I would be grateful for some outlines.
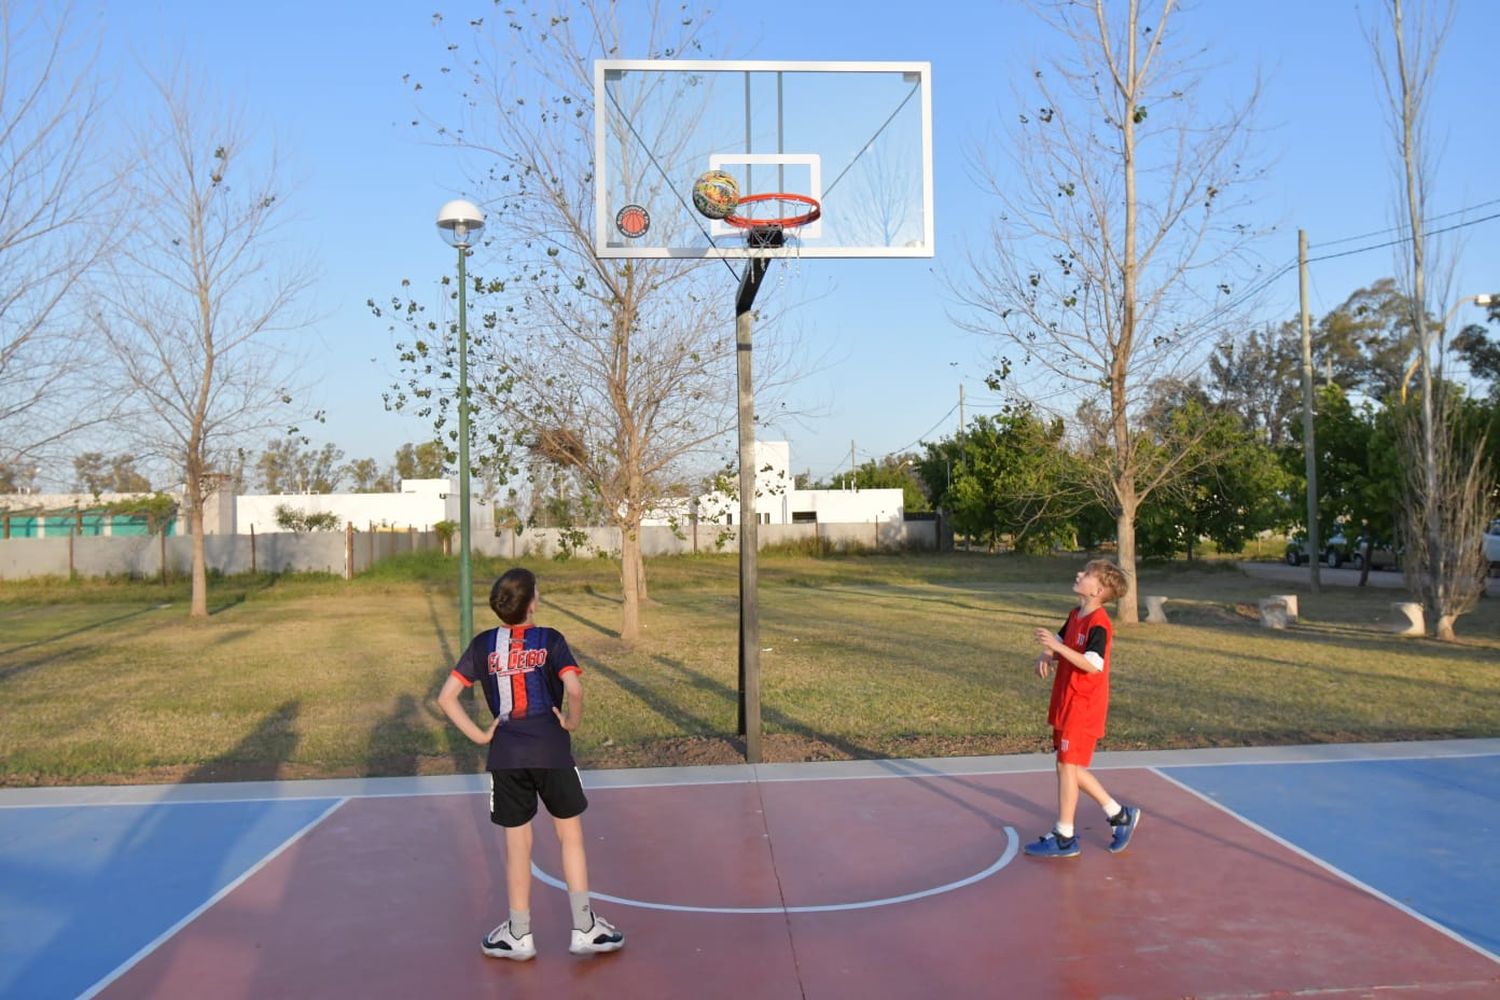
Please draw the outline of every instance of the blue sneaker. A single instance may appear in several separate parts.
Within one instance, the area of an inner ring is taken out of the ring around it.
[[[1078,856],[1081,852],[1078,836],[1063,838],[1054,831],[1025,846],[1022,850],[1027,856],[1049,858],[1066,858]]]
[[[1108,850],[1112,853],[1117,854],[1123,852],[1128,846],[1140,822],[1142,814],[1140,807],[1122,807],[1120,814],[1109,819],[1112,830],[1112,840]]]

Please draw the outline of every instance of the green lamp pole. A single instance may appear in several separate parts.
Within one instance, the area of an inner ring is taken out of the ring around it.
[[[443,239],[458,250],[458,408],[460,537],[459,568],[460,640],[465,646],[473,636],[473,593],[471,558],[469,431],[469,403],[467,373],[466,290],[466,258],[473,238],[484,226],[484,214],[469,201],[453,200],[444,204],[438,213],[437,224]]]

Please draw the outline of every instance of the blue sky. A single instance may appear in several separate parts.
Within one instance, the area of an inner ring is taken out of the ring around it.
[[[320,277],[311,306],[320,319],[302,334],[309,374],[328,421],[311,436],[387,464],[401,442],[425,439],[431,429],[415,417],[385,413],[380,399],[395,367],[393,337],[364,304],[396,294],[404,277],[437,302],[436,282],[454,263],[433,225],[438,205],[468,194],[453,154],[418,142],[403,74],[436,64],[443,47],[430,15],[441,8],[450,20],[489,10],[488,4],[262,0],[254,4],[209,4],[180,0],[104,4],[106,62],[118,68],[116,99],[127,105],[144,99],[136,65],[162,66],[180,53],[245,110],[263,138],[274,139],[295,187],[290,194],[296,221],[285,233],[290,246],[317,259]],[[991,410],[997,400],[981,383],[995,345],[957,327],[942,272],[961,268],[964,249],[982,235],[993,208],[970,178],[968,150],[1016,110],[1015,90],[1053,39],[1018,2],[927,4],[817,0],[761,0],[714,11],[715,38],[724,58],[928,61],[933,64],[937,255],[933,260],[804,260],[799,276],[817,300],[798,312],[798,329],[823,364],[793,391],[792,403],[816,413],[781,430],[792,446],[793,468],[824,478],[848,466],[851,441],[860,461],[954,432],[961,381],[969,416]],[[1307,229],[1315,256],[1381,240],[1329,243],[1390,228],[1395,180],[1384,101],[1361,24],[1381,12],[1377,0],[1213,0],[1178,14],[1177,29],[1210,46],[1212,96],[1231,101],[1258,71],[1263,83],[1259,143],[1272,172],[1256,189],[1257,225],[1277,227],[1259,251],[1273,270],[1295,258],[1297,228]],[[1447,225],[1497,213],[1500,134],[1491,126],[1498,87],[1493,73],[1492,3],[1461,0],[1433,93],[1432,133],[1440,159],[1431,203],[1434,215],[1480,205]],[[1311,303],[1315,317],[1394,268],[1388,248],[1313,264]],[[1463,227],[1453,294],[1500,290],[1500,218]],[[1278,322],[1296,315],[1298,286],[1292,271],[1269,287],[1260,320]],[[732,288],[725,287],[725,337],[732,336]]]

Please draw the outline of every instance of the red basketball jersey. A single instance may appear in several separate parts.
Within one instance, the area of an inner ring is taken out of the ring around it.
[[[1059,635],[1068,647],[1082,653],[1092,650],[1100,654],[1104,668],[1096,673],[1079,669],[1062,656],[1058,656],[1047,721],[1054,729],[1064,733],[1100,737],[1104,735],[1108,708],[1110,648],[1112,644],[1112,625],[1105,609],[1101,607],[1086,615],[1081,615],[1076,607],[1071,611]]]

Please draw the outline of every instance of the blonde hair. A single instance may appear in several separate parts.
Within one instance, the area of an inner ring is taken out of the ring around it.
[[[1128,588],[1128,578],[1122,569],[1110,559],[1096,559],[1087,563],[1084,569],[1085,574],[1094,576],[1105,588],[1107,595],[1101,595],[1101,602],[1114,601],[1124,595]]]

